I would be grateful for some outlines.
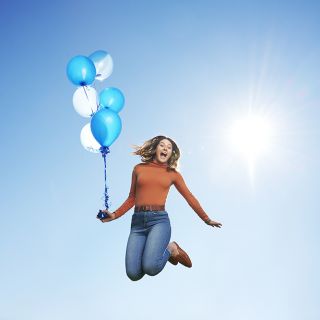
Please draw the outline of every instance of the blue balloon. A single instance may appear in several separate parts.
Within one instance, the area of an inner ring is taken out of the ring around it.
[[[100,93],[99,98],[100,107],[105,108],[109,108],[114,111],[118,113],[119,112],[123,109],[125,101],[124,95],[122,93],[119,89],[111,87],[107,88],[106,88]]]
[[[94,64],[89,58],[84,56],[79,55],[74,57],[69,61],[69,62],[67,66],[67,75],[69,79],[73,84],[83,86],[92,84],[95,79],[96,75],[96,69]]]
[[[107,108],[102,108],[93,115],[91,121],[91,131],[95,139],[99,142],[101,146],[105,147],[109,147],[118,137],[121,131],[122,127],[121,119],[117,113]]]

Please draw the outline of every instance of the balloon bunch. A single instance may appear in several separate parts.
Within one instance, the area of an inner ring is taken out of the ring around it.
[[[125,100],[123,94],[118,88],[112,87],[108,87],[102,90],[99,95],[93,85],[95,80],[102,81],[108,78],[111,74],[113,70],[113,61],[109,53],[102,50],[97,50],[88,57],[81,55],[75,56],[68,62],[67,69],[67,76],[72,83],[79,86],[73,94],[73,105],[77,113],[86,118],[91,118],[91,121],[84,126],[81,131],[80,138],[81,143],[87,151],[95,153],[101,153],[104,159],[105,187],[105,208],[109,209],[108,199],[109,199],[106,181],[106,156],[110,151],[109,146],[117,139],[120,134],[122,127],[121,119],[118,114],[123,109]]]

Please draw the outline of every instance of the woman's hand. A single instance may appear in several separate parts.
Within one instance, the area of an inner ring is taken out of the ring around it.
[[[211,225],[209,226],[221,228],[222,224],[219,222],[209,219],[206,221],[206,224]]]
[[[97,219],[98,219],[102,222],[104,223],[107,222],[111,221],[115,219],[115,213],[112,213],[105,209],[106,210],[100,210],[100,212],[102,212],[106,214],[107,216],[107,217],[100,219],[97,215]]]

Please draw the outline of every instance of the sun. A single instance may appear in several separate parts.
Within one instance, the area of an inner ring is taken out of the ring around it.
[[[268,154],[271,149],[272,138],[274,135],[274,129],[269,119],[265,116],[249,114],[249,115],[243,117],[236,120],[231,124],[227,134],[228,136],[229,144],[233,151],[239,154],[248,162],[250,175],[253,179],[253,172],[256,160]]]
[[[243,155],[249,159],[256,158],[264,154],[269,150],[271,142],[272,130],[271,126],[268,120],[264,117],[256,115],[249,115],[241,119],[236,120],[230,128],[229,134],[229,138],[230,142],[234,149],[238,151]]]

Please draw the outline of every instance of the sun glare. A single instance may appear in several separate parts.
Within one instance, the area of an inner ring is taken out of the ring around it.
[[[266,153],[269,149],[271,141],[271,137],[272,133],[271,127],[266,118],[259,116],[254,115],[250,115],[244,118],[239,119],[231,126],[229,134],[229,139],[233,148],[247,158],[253,160],[262,155]]]
[[[235,121],[229,128],[228,135],[229,144],[233,152],[241,155],[247,161],[251,183],[254,183],[256,160],[267,154],[271,151],[271,139],[274,134],[274,130],[269,120],[265,117],[257,115],[249,115]]]

